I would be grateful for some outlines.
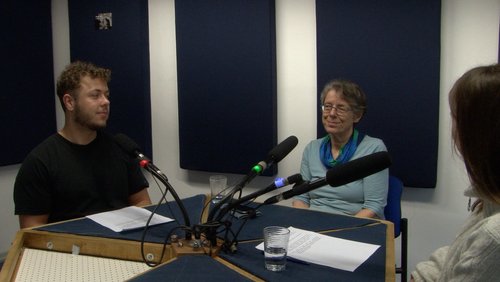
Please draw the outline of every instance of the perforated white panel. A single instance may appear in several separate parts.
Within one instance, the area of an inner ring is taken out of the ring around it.
[[[23,253],[23,257],[16,277],[16,281],[80,281],[124,281],[151,268],[144,263],[113,259],[63,253],[33,249],[25,249]]]

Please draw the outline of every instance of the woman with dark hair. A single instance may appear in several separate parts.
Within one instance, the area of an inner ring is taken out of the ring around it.
[[[320,98],[322,106],[322,122],[327,135],[322,138],[311,141],[304,150],[301,165],[301,174],[304,180],[311,181],[325,176],[327,171],[337,165],[380,151],[387,151],[382,140],[367,135],[357,130],[355,126],[361,119],[366,111],[366,98],[364,93],[358,85],[346,80],[333,80],[325,85]],[[386,204],[388,185],[388,169],[379,172],[364,178],[335,188],[327,185],[295,197],[292,203],[294,207],[311,209],[334,213],[353,215],[361,217],[384,218],[384,208]]]
[[[419,263],[412,275],[412,281],[498,281],[500,277],[500,121],[500,65],[496,64],[489,66],[483,66],[474,68],[465,73],[455,84],[449,94],[449,102],[452,120],[452,138],[457,152],[462,156],[471,184],[465,195],[477,199],[471,208],[473,212],[462,230],[451,245],[440,248],[433,253],[428,261]]]

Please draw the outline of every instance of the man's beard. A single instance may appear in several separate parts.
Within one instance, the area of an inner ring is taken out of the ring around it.
[[[92,130],[97,130],[102,129],[106,127],[106,123],[105,121],[103,125],[99,124],[90,122],[92,118],[88,115],[82,112],[80,107],[77,105],[75,108],[75,114],[74,119],[76,123],[83,127],[85,127]]]

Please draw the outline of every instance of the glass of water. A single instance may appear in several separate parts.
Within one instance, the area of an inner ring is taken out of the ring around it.
[[[267,270],[276,271],[281,271],[285,270],[286,266],[286,258],[288,247],[289,238],[290,232],[288,228],[277,226],[269,226],[264,228],[263,232],[264,234],[264,244],[265,262],[265,266]]]
[[[225,195],[226,190],[227,186],[227,177],[223,175],[213,175],[209,178],[211,193],[212,204],[216,204],[221,201],[221,200]]]

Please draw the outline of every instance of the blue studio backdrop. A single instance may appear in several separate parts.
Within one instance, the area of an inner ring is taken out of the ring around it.
[[[277,126],[275,16],[275,3],[271,0],[185,0],[176,2],[176,20],[179,114],[180,160],[181,168],[214,172],[245,173],[277,144]],[[368,112],[359,125],[361,131],[384,140],[393,159],[391,173],[402,179],[407,187],[436,187],[439,96],[440,27],[441,1],[359,0],[316,0],[317,36],[317,96],[324,85],[333,78],[343,78],[355,81],[364,89],[368,98]],[[108,129],[112,132],[123,132],[136,141],[147,155],[152,156],[148,26],[148,0],[139,1],[99,0],[82,1],[68,0],[71,60],[87,60],[113,70],[110,85],[112,106]],[[51,21],[51,1],[8,1],[1,2],[0,15],[2,38],[10,38],[0,42],[0,49],[4,54],[2,84],[4,88],[0,97],[3,124],[1,129],[9,135],[1,140],[0,165],[19,163],[31,149],[56,130]],[[318,138],[325,135],[318,115]],[[105,28],[99,25],[98,17],[107,19]],[[26,19],[37,18],[37,24]],[[274,168],[268,174],[277,173]]]
[[[0,114],[2,138],[0,138],[0,166],[14,164],[22,162],[27,154],[39,143],[56,131],[55,105],[56,101],[55,96],[53,72],[53,59],[51,13],[51,0],[28,0],[22,1],[8,0],[0,2],[0,50],[2,57],[0,83],[2,87],[0,98]]]
[[[246,174],[254,164],[265,158],[268,152],[277,144],[276,98],[275,25],[275,15],[274,0],[220,0],[216,1],[196,0],[176,1],[176,27],[179,113],[180,165],[183,169]],[[276,167],[264,171],[267,175],[276,173]]]
[[[70,31],[70,47],[71,61],[79,60],[92,62],[99,66],[111,69],[112,73],[109,85],[110,91],[111,107],[107,130],[112,133],[124,133],[136,141],[146,155],[152,156],[151,111],[150,95],[149,56],[148,0],[128,1],[124,4],[121,0],[90,0],[86,1],[68,0]]]
[[[367,112],[360,122],[358,128],[370,136],[381,138],[385,143],[392,158],[390,173],[399,177],[407,187],[435,188],[437,172],[440,71],[440,44],[441,0],[420,1],[382,0],[377,1],[363,0],[316,0],[317,26],[317,63],[318,109],[320,106],[319,95],[325,84],[335,78],[344,78],[355,82],[361,86],[367,96],[368,107]],[[323,137],[325,133],[319,115],[317,124],[319,137]]]

